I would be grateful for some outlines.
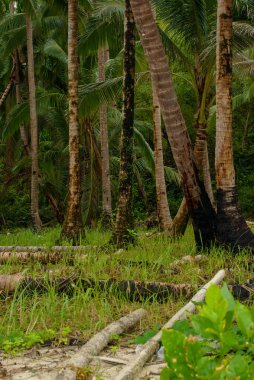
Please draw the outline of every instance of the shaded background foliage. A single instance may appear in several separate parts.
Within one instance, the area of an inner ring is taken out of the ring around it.
[[[109,140],[113,211],[116,207],[119,169],[119,144],[121,128],[123,35],[124,1],[103,1],[79,0],[79,49],[80,71],[79,102],[82,193],[82,212],[85,225],[92,226],[99,220],[101,209],[101,177],[99,117],[98,112],[100,103],[107,102],[108,109]],[[38,113],[39,123],[40,212],[44,224],[54,224],[58,221],[47,199],[47,191],[54,197],[63,215],[65,211],[67,198],[68,168],[67,62],[67,2],[53,0],[27,1],[33,19]],[[1,20],[0,25],[0,94],[4,93],[13,66],[12,55],[14,49],[18,49],[21,60],[21,83],[22,103],[15,106],[15,85],[0,112],[0,226],[5,227],[30,226],[29,172],[31,160],[25,155],[18,129],[22,124],[28,129],[29,123],[25,23],[23,2],[19,2],[16,14],[12,17],[9,13],[9,1],[1,0],[0,5]],[[209,2],[188,0],[173,2],[162,0],[152,0],[156,7],[158,25],[169,57],[178,99],[193,143],[195,139],[195,118],[197,110],[197,96],[193,79],[193,65],[196,53],[208,57],[204,69],[210,74],[215,70],[211,63],[214,58],[214,39],[216,1]],[[253,218],[254,185],[253,162],[254,151],[253,110],[253,59],[254,33],[252,15],[245,1],[235,1],[234,19],[240,23],[235,25],[235,35],[234,120],[234,148],[239,200],[245,216]],[[141,45],[137,38],[136,49],[135,142],[134,185],[134,215],[137,220],[143,220],[156,210],[153,147],[152,104],[151,85],[147,65]],[[164,129],[163,142],[168,197],[172,216],[176,214],[182,195],[173,159]],[[110,59],[106,65],[106,81],[98,84],[97,50],[105,44],[109,47]],[[212,176],[214,179],[215,122],[212,114],[208,129],[208,144]],[[198,10],[194,24],[191,10]]]

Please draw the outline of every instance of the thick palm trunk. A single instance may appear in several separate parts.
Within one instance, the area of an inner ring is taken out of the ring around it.
[[[217,241],[221,244],[225,244],[231,246],[233,250],[242,247],[250,247],[254,250],[254,236],[248,227],[242,215],[237,201],[234,164],[233,159],[232,132],[232,8],[233,0],[218,0],[217,27],[217,57],[216,62],[217,66],[216,87],[216,109],[217,113],[216,128],[216,158],[215,162],[216,170],[217,192],[217,208],[218,218]]]
[[[124,75],[123,94],[124,98],[123,115],[123,123],[121,141],[120,168],[118,205],[116,219],[116,224],[112,239],[112,243],[121,246],[133,240],[133,238],[129,231],[134,227],[133,221],[132,202],[133,163],[133,152],[134,142],[133,138],[134,134],[134,95],[135,73],[135,38],[134,34],[135,26],[134,20],[129,0],[126,0],[125,21],[125,35],[124,58]]]
[[[209,156],[208,158],[207,139],[206,133],[207,125],[207,119],[205,123],[201,123],[197,122],[197,131],[196,140],[194,148],[194,156],[196,165],[199,171],[203,173],[203,178],[205,189],[212,205],[215,207],[215,203],[212,186],[210,171]],[[188,210],[185,197],[183,199],[177,213],[174,219],[172,228],[174,236],[183,235],[187,226],[188,218]]]
[[[100,107],[100,121],[101,143],[101,148],[102,170],[102,227],[110,228],[112,224],[112,218],[111,195],[110,168],[109,157],[108,129],[107,122],[107,105],[103,103]],[[105,64],[108,59],[108,50],[104,49],[100,49],[98,53],[98,77],[99,81],[105,81]]]
[[[164,169],[164,165],[163,150],[162,141],[161,120],[161,116],[160,107],[158,99],[155,88],[153,86],[153,116],[154,138],[154,151],[155,169],[156,191],[157,207],[157,211],[159,222],[161,228],[164,232],[169,233],[169,231],[172,226],[172,219],[170,213],[168,201],[167,196],[165,176]]]
[[[34,65],[33,42],[33,37],[32,22],[30,16],[26,14],[26,22],[27,44],[28,70],[29,101],[30,111],[30,119],[31,141],[31,158],[32,162],[31,175],[31,214],[33,225],[36,230],[41,230],[42,224],[39,214],[39,187],[38,174],[39,170],[38,161],[38,125],[36,105],[36,95],[35,78]]]
[[[198,171],[195,164],[190,141],[184,119],[181,112],[176,96],[167,60],[159,33],[156,26],[149,0],[130,0],[136,24],[138,28],[142,44],[149,63],[151,73],[152,81],[157,93],[166,129],[173,154],[181,179],[188,208],[192,218],[196,241],[198,246],[209,246],[214,239],[215,231],[215,213],[212,207],[203,185],[200,181],[198,175]]]
[[[73,242],[73,244],[78,244],[82,232],[81,213],[81,198],[80,173],[79,150],[79,132],[78,109],[78,67],[79,69],[77,52],[78,32],[78,0],[69,0],[68,3],[68,74],[69,96],[69,190],[68,205],[62,232],[62,237]]]

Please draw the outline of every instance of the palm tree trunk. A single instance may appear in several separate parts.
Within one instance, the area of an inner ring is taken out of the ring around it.
[[[121,139],[120,169],[119,182],[119,191],[117,212],[116,219],[116,224],[111,241],[114,244],[121,246],[133,240],[133,237],[129,231],[134,228],[132,206],[132,193],[133,171],[134,123],[134,96],[135,74],[135,34],[134,36],[135,26],[134,19],[129,0],[126,0],[125,19],[124,69],[124,75],[123,94],[124,98],[123,115],[123,123]]]
[[[40,230],[42,227],[42,223],[39,214],[39,187],[38,174],[39,170],[38,161],[38,125],[36,105],[36,94],[35,79],[34,64],[33,41],[33,37],[32,22],[30,16],[26,13],[26,22],[27,44],[28,70],[29,101],[30,111],[30,118],[31,140],[31,158],[32,162],[31,175],[31,214],[33,225],[36,230]]]
[[[14,78],[15,78],[14,74],[15,70],[15,66],[14,66],[11,72],[10,78],[8,83],[5,89],[0,98],[0,108],[2,107],[9,95],[13,87],[14,83]]]
[[[217,67],[216,86],[216,109],[217,113],[216,128],[216,154],[215,161],[217,189],[217,211],[218,217],[217,240],[220,244],[228,245],[233,249],[248,247],[254,249],[254,236],[248,227],[242,215],[238,204],[236,190],[232,140],[232,20],[232,10],[233,0],[218,0],[217,25],[217,46],[216,63]]]
[[[155,88],[153,86],[153,115],[154,137],[154,149],[155,171],[156,191],[157,207],[157,211],[159,222],[161,228],[164,232],[169,233],[169,231],[172,226],[172,219],[170,213],[167,195],[164,167],[163,149],[162,142],[161,119],[160,105],[158,99]]]
[[[20,64],[18,51],[17,48],[14,52],[14,56],[15,74],[15,80],[16,98],[16,102],[17,104],[21,104],[20,82],[20,73],[19,75],[20,69]],[[21,139],[23,143],[25,152],[28,156],[31,156],[31,150],[29,144],[28,138],[26,130],[24,126],[20,126],[20,133]]]
[[[107,122],[107,105],[103,103],[100,107],[100,121],[101,143],[101,148],[102,170],[102,226],[107,228],[111,228],[112,224],[112,218],[111,195],[110,168],[109,157],[108,129]],[[108,50],[104,49],[100,49],[98,53],[98,77],[99,81],[105,81],[105,64],[108,59]]]
[[[210,168],[209,157],[208,152],[207,141],[204,142],[203,163],[202,161],[203,175],[204,183],[206,191],[214,208],[216,208],[216,206],[213,192],[211,178]]]
[[[67,210],[61,236],[72,242],[74,245],[78,244],[82,232],[81,211],[81,197],[80,174],[79,149],[79,131],[78,108],[78,72],[79,70],[77,49],[78,35],[78,0],[68,0],[68,65],[69,105],[69,193]]]
[[[20,81],[20,63],[18,49],[15,49],[13,55],[13,62],[15,70],[15,81],[16,99],[16,103],[19,104],[21,103]],[[29,143],[26,131],[24,126],[20,126],[20,133],[21,139],[23,143],[25,151],[28,156],[31,156],[31,151],[29,145]],[[14,15],[15,12],[14,1],[10,1],[10,15]]]
[[[136,24],[138,28],[141,40],[150,68],[152,81],[157,93],[166,129],[173,154],[181,179],[188,208],[192,218],[197,247],[209,246],[214,241],[215,233],[215,213],[203,185],[199,179],[197,169],[194,160],[191,144],[183,116],[181,112],[174,88],[167,60],[161,39],[155,23],[151,7],[149,0],[130,0]]]

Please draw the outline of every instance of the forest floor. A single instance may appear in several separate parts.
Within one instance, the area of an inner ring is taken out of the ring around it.
[[[98,231],[87,231],[85,241],[80,243],[86,247],[81,252],[84,256],[81,261],[77,257],[72,264],[68,263],[68,250],[57,264],[32,262],[24,264],[14,260],[0,265],[0,275],[18,273],[31,278],[38,277],[47,279],[51,276],[65,278],[70,278],[74,275],[83,279],[88,277],[95,285],[86,290],[77,281],[73,286],[72,294],[58,292],[50,282],[45,292],[18,290],[9,296],[0,292],[0,380],[2,371],[2,378],[17,379],[28,379],[30,374],[33,379],[41,379],[42,372],[58,366],[64,358],[68,357],[91,337],[110,323],[136,309],[142,307],[148,311],[146,316],[134,329],[122,336],[113,336],[110,345],[100,356],[115,358],[122,363],[106,363],[105,358],[98,362],[93,361],[91,366],[93,375],[104,379],[114,378],[113,371],[117,373],[124,362],[135,356],[139,346],[146,338],[141,336],[148,331],[149,335],[165,324],[191,297],[183,294],[177,297],[172,295],[163,300],[157,299],[155,295],[136,298],[121,292],[113,285],[108,289],[101,290],[96,284],[99,280],[130,280],[193,285],[200,287],[210,280],[217,271],[223,268],[227,271],[227,284],[244,283],[254,279],[252,259],[247,252],[242,252],[235,257],[228,252],[214,248],[206,255],[206,259],[199,262],[190,262],[172,267],[172,263],[184,256],[196,254],[192,229],[188,228],[186,235],[177,241],[173,241],[161,234],[148,234],[142,230],[138,231],[137,244],[125,250],[116,251],[103,248],[109,239],[110,234]],[[59,235],[59,228],[51,228],[43,231],[39,236],[28,230],[10,231],[0,235],[0,246],[39,246],[52,247]],[[161,365],[156,359],[156,370],[150,364],[140,378],[155,379]]]

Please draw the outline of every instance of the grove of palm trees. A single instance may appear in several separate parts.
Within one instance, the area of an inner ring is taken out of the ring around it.
[[[254,0],[0,0],[0,335],[0,379],[190,379],[253,379],[254,315],[253,311],[254,195],[253,158],[254,154],[253,109]]]

